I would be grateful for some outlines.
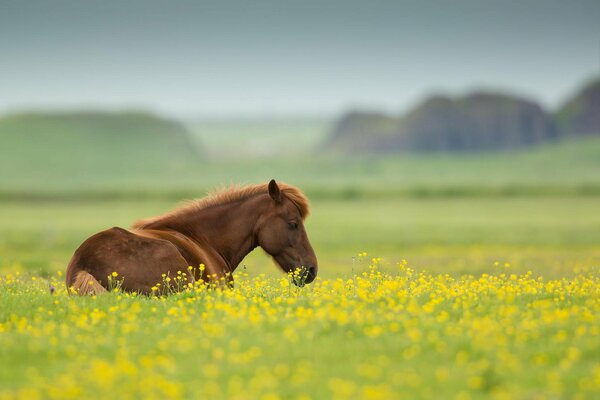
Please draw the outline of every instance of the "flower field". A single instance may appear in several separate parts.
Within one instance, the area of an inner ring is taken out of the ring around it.
[[[238,273],[235,289],[210,288],[198,283],[169,296],[138,296],[117,291],[94,297],[68,296],[60,273],[44,278],[22,273],[6,273],[0,279],[0,398],[126,398],[289,399],[496,398],[500,399],[599,398],[600,389],[600,280],[596,270],[579,271],[569,278],[547,279],[532,273],[516,274],[510,265],[498,265],[488,274],[455,276],[414,271],[404,262],[395,265],[361,253],[354,274],[332,279],[320,279],[300,289],[290,283],[290,277],[272,278]]]

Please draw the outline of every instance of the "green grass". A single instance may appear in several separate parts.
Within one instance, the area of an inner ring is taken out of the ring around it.
[[[400,265],[389,275],[363,261],[356,266],[359,274],[348,279],[321,280],[301,289],[290,287],[288,279],[249,278],[241,276],[235,290],[211,291],[201,287],[164,298],[134,297],[117,292],[89,298],[69,297],[59,282],[12,275],[0,277],[0,361],[11,368],[0,368],[0,398],[116,398],[306,399],[475,398],[595,398],[600,391],[599,342],[600,282],[596,276],[579,274],[573,279],[548,280],[527,274],[519,276],[510,268],[499,267],[493,273],[477,277],[420,274]],[[58,289],[50,295],[49,284]]]
[[[514,153],[339,158],[311,149],[318,141],[317,126],[301,125],[278,137],[285,124],[274,124],[258,138],[284,150],[291,133],[310,133],[278,158],[262,158],[252,150],[217,157],[219,150],[239,142],[238,126],[220,124],[199,127],[201,136],[220,131],[223,136],[205,137],[209,155],[164,158],[168,140],[152,150],[129,154],[110,139],[102,145],[68,131],[59,142],[38,143],[23,136],[0,136],[0,351],[0,382],[0,398],[104,398],[108,396],[139,398],[379,398],[596,398],[600,388],[598,311],[600,254],[600,138],[558,143]],[[169,211],[182,199],[202,196],[208,188],[225,184],[263,182],[273,177],[302,187],[312,200],[313,212],[306,227],[319,259],[321,282],[295,290],[260,249],[250,254],[238,271],[243,274],[233,291],[185,293],[159,299],[113,293],[95,298],[68,297],[61,285],[67,263],[78,245],[93,233],[114,226],[128,227],[134,220]],[[403,259],[413,268],[433,274],[419,274],[403,268]],[[370,257],[381,257],[376,270],[369,268]],[[54,296],[49,293],[50,283],[58,289]]]
[[[414,266],[437,272],[462,273],[488,271],[496,261],[512,263],[520,271],[534,270],[547,276],[569,275],[575,267],[600,265],[600,203],[595,196],[512,197],[386,198],[381,199],[313,200],[313,214],[307,222],[307,229],[320,261],[322,275],[332,277],[350,273],[352,265],[351,256],[365,250],[374,256],[384,257],[391,266],[405,258]],[[136,219],[162,213],[177,205],[173,200],[117,200],[86,202],[3,202],[0,208],[0,268],[9,271],[19,264],[23,270],[42,272],[63,270],[73,252],[83,240],[95,232],[114,226],[127,227]],[[250,273],[279,274],[269,259],[258,249],[244,261]]]
[[[230,160],[242,158],[262,158],[285,155],[297,156],[301,154],[309,154],[317,147],[329,130],[331,124],[327,119],[309,118],[256,118],[254,119],[205,119],[186,123],[189,129],[207,151],[212,159],[226,158]]]
[[[183,126],[179,123],[147,114],[134,112],[123,113],[75,112],[54,114],[19,114],[0,118],[0,168],[3,172],[0,179],[0,191],[5,193],[16,191],[34,192],[38,191],[55,192],[65,188],[105,188],[118,186],[124,175],[128,177],[130,190],[135,191],[137,177],[150,175],[159,171],[165,174],[184,169],[189,164],[188,160],[197,158],[199,151]]]
[[[110,135],[86,153],[84,144],[99,140],[98,121],[70,121],[70,130],[59,129],[65,121],[37,121],[56,142],[39,143],[20,139],[34,134],[23,131],[23,124],[34,126],[30,117],[2,119],[0,159],[4,173],[0,175],[0,269],[22,268],[43,273],[63,269],[76,247],[89,235],[115,225],[126,227],[139,218],[159,214],[172,208],[182,199],[202,197],[209,188],[234,183],[257,183],[273,177],[302,187],[313,201],[314,215],[309,221],[309,232],[319,255],[323,273],[333,276],[351,269],[351,256],[361,251],[385,257],[391,265],[402,258],[429,270],[454,272],[483,271],[497,261],[514,263],[523,271],[530,268],[560,276],[577,266],[598,264],[598,225],[600,185],[600,138],[550,144],[514,153],[339,158],[309,150],[318,140],[318,121],[305,121],[296,125],[283,121],[258,124],[213,122],[205,125],[204,140],[219,131],[224,134],[213,140],[211,155],[204,157],[184,157],[169,163],[149,150],[146,157],[123,157],[123,149],[113,143]],[[272,142],[281,150],[294,133],[312,132],[293,155],[278,158],[215,158],[219,148],[234,147],[242,133],[253,131],[258,141],[270,140],[280,130],[280,138]],[[267,258],[258,250],[244,261],[250,271],[275,271]],[[139,129],[127,139],[130,145],[144,135],[145,129]],[[150,146],[156,150],[174,145],[159,142]],[[139,116],[138,127],[149,121]]]
[[[9,173],[0,174],[0,198],[30,198],[167,197],[172,199],[201,196],[211,187],[233,183],[254,183],[276,178],[303,187],[312,197],[443,196],[485,196],[533,194],[600,194],[600,137],[553,143],[516,152],[496,153],[405,155],[378,157],[343,157],[327,153],[318,146],[327,130],[326,121],[303,120],[299,121],[235,122],[215,121],[194,125],[196,141],[206,148],[204,153],[194,153],[195,145],[183,143],[180,135],[166,134],[168,122],[141,120],[134,124],[126,113],[120,124],[105,131],[106,127],[96,121],[32,121],[30,117],[6,117],[0,120],[0,169]],[[262,149],[276,157],[252,157],[252,145]]]

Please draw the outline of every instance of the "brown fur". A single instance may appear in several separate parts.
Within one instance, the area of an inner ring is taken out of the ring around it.
[[[271,181],[267,184],[225,189],[158,217],[137,221],[129,231],[116,227],[98,233],[89,238],[76,250],[67,270],[67,286],[76,288],[79,294],[99,293],[99,287],[108,288],[108,275],[117,271],[124,290],[150,293],[153,286],[163,281],[163,274],[172,278],[180,271],[188,273],[188,266],[194,267],[196,274],[186,279],[232,284],[232,273],[246,255],[257,246],[261,246],[286,272],[302,266],[307,284],[317,276],[317,260],[302,223],[309,213],[309,203],[303,193],[295,187]],[[205,269],[201,275],[198,269],[199,264],[205,264]]]

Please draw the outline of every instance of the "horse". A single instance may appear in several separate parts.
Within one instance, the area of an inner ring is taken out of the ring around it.
[[[292,274],[294,283],[298,286],[313,282],[318,272],[317,258],[306,233],[304,222],[310,211],[309,201],[302,191],[296,187],[272,180],[268,183],[221,189],[203,198],[191,202],[163,215],[135,222],[129,230],[115,227],[100,232],[86,239],[74,253],[67,267],[66,284],[70,291],[82,295],[94,295],[110,290],[113,283],[112,277],[117,277],[121,290],[149,294],[157,290],[157,284],[176,277],[185,276],[186,284],[193,281],[211,284],[233,286],[233,272],[248,253],[259,246],[270,255],[283,271]]]

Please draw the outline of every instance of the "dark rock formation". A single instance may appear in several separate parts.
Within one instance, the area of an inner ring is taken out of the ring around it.
[[[600,77],[584,86],[580,91],[563,105],[556,114],[556,122],[562,136],[579,136],[600,135]]]
[[[399,135],[404,137],[408,150],[425,151],[461,151],[510,149],[531,145],[556,136],[552,121],[537,103],[510,96],[488,93],[476,93],[457,100],[438,97],[427,101],[404,117]]]
[[[401,118],[394,118],[380,114],[354,112],[346,115],[338,123],[328,143],[330,147],[351,152],[363,151],[376,153],[409,151],[422,152],[496,150],[510,149],[523,147],[557,137],[553,122],[539,105],[532,101],[506,95],[481,92],[457,99],[440,96],[430,98]]]

